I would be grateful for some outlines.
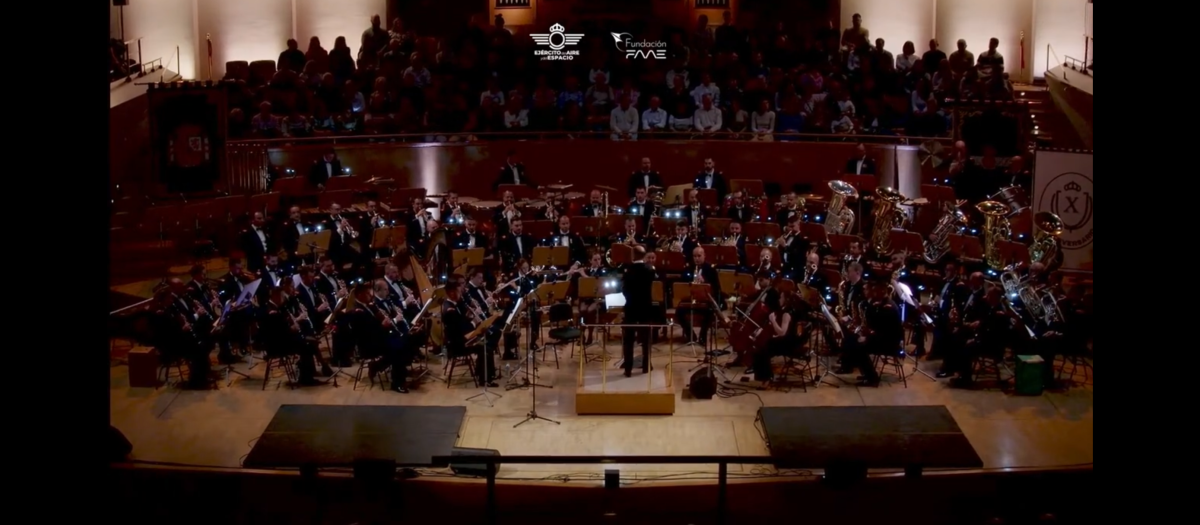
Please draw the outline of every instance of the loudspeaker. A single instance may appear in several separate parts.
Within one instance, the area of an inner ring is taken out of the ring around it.
[[[120,462],[126,460],[132,449],[132,445],[129,440],[125,437],[121,431],[110,425],[108,444],[108,451],[110,458],[110,462]]]
[[[618,489],[620,485],[619,469],[605,469],[604,474],[604,485],[606,489]]]
[[[702,367],[693,374],[689,383],[689,389],[693,397],[697,399],[712,399],[715,395],[717,386],[716,379],[710,375],[709,367]]]
[[[356,481],[371,483],[387,483],[395,480],[397,465],[395,459],[355,459],[353,462],[353,476]]]
[[[483,463],[469,463],[469,457],[485,456],[494,457],[500,457],[499,450],[456,447],[452,449],[452,456],[465,456],[461,462],[455,461],[450,464],[451,469],[455,474],[486,477],[488,473],[488,465]],[[496,463],[494,467],[498,472],[500,464]]]
[[[113,6],[118,6],[116,7],[124,6],[128,6],[128,1],[130,0],[113,0],[112,2]]]

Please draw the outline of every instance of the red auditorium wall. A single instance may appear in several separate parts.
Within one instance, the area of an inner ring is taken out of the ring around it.
[[[601,183],[624,191],[626,179],[638,166],[642,157],[649,157],[668,185],[689,183],[702,167],[704,158],[711,156],[727,178],[759,179],[783,184],[785,190],[796,183],[820,184],[841,174],[853,148],[853,143],[757,143],[646,141],[625,144],[598,140],[541,142],[499,141],[470,144],[404,145],[399,144],[338,146],[336,150],[343,164],[358,176],[394,178],[401,187],[425,187],[432,193],[456,190],[466,195],[485,197],[491,195],[490,186],[510,149],[518,153],[531,179],[540,184],[567,183],[584,190]],[[276,166],[294,169],[301,174],[327,149],[321,146],[294,146],[269,150],[271,162]],[[869,146],[869,154],[876,158],[882,173],[891,173],[892,146]]]

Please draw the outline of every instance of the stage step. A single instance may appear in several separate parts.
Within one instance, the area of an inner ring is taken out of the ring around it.
[[[612,367],[612,363],[602,372],[598,365],[585,369],[583,385],[576,388],[576,415],[673,415],[675,411],[675,403],[676,395],[669,367],[664,366],[653,369],[649,374],[642,374],[639,369],[630,377],[625,377],[623,369]]]

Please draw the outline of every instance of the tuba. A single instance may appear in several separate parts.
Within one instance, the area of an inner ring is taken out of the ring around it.
[[[950,250],[949,235],[961,233],[969,224],[969,218],[955,203],[947,202],[944,205],[944,213],[932,232],[930,237],[924,241],[924,259],[931,264],[935,264]]]
[[[876,253],[884,255],[891,253],[890,236],[892,228],[902,228],[907,218],[905,211],[900,207],[899,203],[907,199],[900,193],[891,187],[881,187],[874,190],[877,198],[874,210],[874,221],[872,233],[872,245]]]
[[[1042,299],[1034,288],[1034,284],[1028,279],[1023,279],[1015,272],[1013,267],[1008,267],[1000,274],[1000,282],[1009,301],[1020,299],[1021,303],[1031,316],[1037,318],[1043,315],[1042,307],[1043,303]]]
[[[1035,229],[1034,234],[1034,241],[1029,248],[1029,258],[1031,263],[1038,262],[1049,267],[1056,257],[1059,247],[1059,237],[1063,234],[1065,227],[1061,219],[1054,213],[1047,211],[1035,213],[1034,220]]]
[[[984,201],[975,206],[985,217],[983,236],[984,261],[992,268],[1004,268],[999,242],[1010,240],[1011,234],[1010,224],[1007,217],[1011,210],[1009,206],[996,201]]]
[[[827,207],[824,224],[827,234],[849,234],[854,224],[856,214],[846,206],[848,199],[857,197],[859,192],[850,184],[840,180],[834,180],[827,183],[832,192],[831,199]]]

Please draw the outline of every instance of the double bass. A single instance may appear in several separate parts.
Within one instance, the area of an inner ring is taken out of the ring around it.
[[[771,337],[771,332],[763,329],[769,320],[770,311],[762,301],[771,288],[769,287],[762,290],[751,304],[747,307],[744,318],[732,322],[729,334],[730,344],[736,355],[736,363],[745,366],[750,366],[755,353],[763,348]]]

